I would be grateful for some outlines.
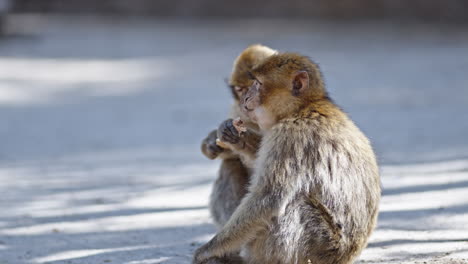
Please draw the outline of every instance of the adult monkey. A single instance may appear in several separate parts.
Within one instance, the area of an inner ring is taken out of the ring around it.
[[[242,108],[250,118],[258,124],[262,132],[262,140],[248,192],[224,227],[211,240],[196,251],[193,263],[207,263],[243,248],[243,261],[247,263],[296,264],[351,264],[366,245],[369,237],[376,224],[381,193],[379,172],[374,153],[368,140],[343,111],[333,103],[327,94],[319,67],[307,57],[292,53],[282,53],[270,56],[252,70],[251,74],[254,84],[241,99]]]
[[[218,228],[222,228],[228,220],[246,193],[253,163],[261,139],[258,126],[249,119],[240,109],[240,98],[246,94],[248,88],[254,83],[249,74],[253,67],[266,58],[276,53],[276,51],[262,45],[252,45],[247,48],[238,56],[234,62],[232,73],[229,82],[229,86],[233,95],[234,103],[231,110],[231,118],[221,123],[220,128],[211,132],[203,141],[201,147],[203,154],[210,159],[221,158],[222,161],[218,177],[214,184],[210,198],[210,212],[215,223]],[[231,136],[228,132],[237,133],[233,122],[233,118],[241,117],[247,129],[240,137],[235,135]],[[219,144],[219,140],[225,143],[222,148]],[[218,135],[218,131],[225,131],[225,133]]]

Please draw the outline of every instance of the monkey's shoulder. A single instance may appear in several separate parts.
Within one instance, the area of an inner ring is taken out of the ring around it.
[[[283,130],[304,131],[308,130],[317,131],[324,129],[329,130],[339,129],[340,127],[353,125],[352,123],[345,113],[338,109],[333,109],[333,111],[323,111],[323,109],[312,108],[308,108],[288,118],[281,120],[278,124],[278,130]]]
[[[317,101],[313,101],[304,107],[299,111],[291,116],[288,121],[297,122],[295,123],[302,121],[306,123],[324,124],[329,123],[338,122],[342,122],[348,120],[346,113],[337,105],[333,101],[327,97],[328,98],[321,99]]]
[[[277,143],[281,142],[282,146],[292,144],[299,146],[313,145],[315,146],[324,144],[333,145],[335,149],[340,145],[351,147],[357,144],[369,145],[369,141],[362,132],[346,114],[337,107],[329,109],[326,111],[311,107],[294,116],[282,120],[275,125],[270,133],[272,138]]]

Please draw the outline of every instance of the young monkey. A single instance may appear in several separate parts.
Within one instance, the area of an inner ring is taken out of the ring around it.
[[[211,159],[221,158],[222,162],[219,171],[218,177],[214,184],[210,198],[210,212],[217,227],[222,228],[234,211],[247,191],[247,187],[256,153],[258,149],[261,138],[258,126],[250,120],[240,108],[240,99],[247,91],[253,82],[249,74],[253,67],[266,58],[276,53],[276,51],[262,45],[252,45],[247,48],[238,56],[234,62],[233,69],[230,79],[229,84],[234,100],[231,112],[231,118],[222,122],[218,130],[213,130],[203,141],[201,147],[203,154]],[[237,130],[233,118],[241,117],[243,121],[243,126],[246,130],[241,133]]]
[[[194,256],[194,263],[209,263],[213,259],[242,249],[243,262],[282,264],[292,263],[317,264],[351,264],[366,245],[369,237],[376,224],[380,197],[380,178],[374,153],[368,140],[349,118],[328,98],[320,70],[316,64],[306,57],[292,53],[282,53],[270,56],[252,70],[251,74],[254,84],[241,99],[242,108],[248,117],[259,125],[263,136],[248,192],[224,227],[207,243],[197,250]]]

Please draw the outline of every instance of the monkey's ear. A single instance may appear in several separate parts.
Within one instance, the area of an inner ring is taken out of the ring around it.
[[[300,71],[295,74],[293,81],[292,89],[292,93],[294,96],[298,96],[303,93],[303,92],[308,90],[309,86],[309,76],[307,72],[305,71]]]

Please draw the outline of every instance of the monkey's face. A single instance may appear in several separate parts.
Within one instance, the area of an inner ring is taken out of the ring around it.
[[[244,96],[244,95],[252,84],[253,83],[251,79],[249,74],[253,67],[261,62],[266,58],[276,53],[276,51],[268,47],[261,45],[255,44],[257,45],[252,45],[247,48],[235,59],[232,72],[230,79],[230,86],[234,97],[237,100]]]
[[[254,81],[250,79],[248,74],[251,69],[252,68],[239,67],[242,66],[246,66],[243,64],[239,65],[236,65],[229,81],[228,86],[231,92],[236,104],[240,107],[240,102],[242,97],[243,98],[249,89],[253,82]]]
[[[249,88],[252,83],[251,79],[247,82],[241,82],[236,79],[231,81],[228,85],[231,92],[234,100],[234,104],[232,109],[235,116],[240,117],[251,129],[258,130],[257,124],[245,113],[247,112],[242,111],[242,98],[244,98],[249,89]]]
[[[259,80],[255,80],[252,85],[241,98],[242,98],[241,102],[243,110],[250,115],[252,115],[253,111],[257,108],[261,106],[261,102],[260,97],[261,99],[261,94],[260,89],[262,85]]]
[[[264,89],[263,84],[259,80],[255,79],[252,86],[243,94],[239,103],[241,109],[249,119],[258,124],[261,129],[264,130],[268,129],[275,123],[276,119],[272,113],[263,103],[265,100],[265,94],[266,90]]]
[[[236,85],[230,85],[231,90],[235,100],[238,102],[247,92],[249,88],[249,86],[243,85],[244,86]]]
[[[284,72],[273,71],[266,74],[259,74],[256,76],[252,76],[253,80],[253,84],[241,98],[240,102],[242,111],[252,120],[257,123],[262,130],[266,130],[272,127],[279,120],[290,115],[292,113],[297,110],[300,105],[304,102],[305,96],[305,92],[308,88],[309,77],[306,71]]]

